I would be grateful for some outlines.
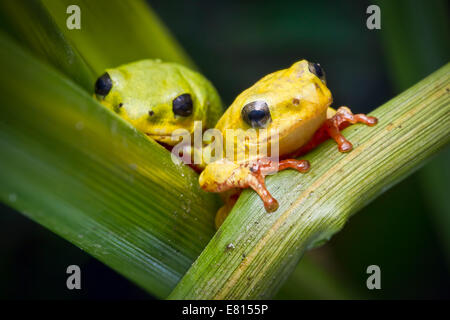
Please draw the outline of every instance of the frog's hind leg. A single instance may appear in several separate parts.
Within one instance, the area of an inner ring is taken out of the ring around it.
[[[215,224],[216,230],[220,228],[220,227],[223,223],[229,214],[233,206],[228,204],[224,204],[217,212],[215,218]]]
[[[217,230],[225,220],[231,211],[239,196],[241,192],[241,189],[231,189],[231,190],[221,193],[221,197],[224,203],[224,204],[217,212],[215,218],[215,224]]]

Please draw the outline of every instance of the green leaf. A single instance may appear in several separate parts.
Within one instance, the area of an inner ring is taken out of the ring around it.
[[[213,214],[217,209],[217,196],[200,191],[195,173],[189,167],[174,165],[169,152],[155,142],[151,141],[120,118],[99,104],[87,93],[67,78],[23,51],[4,34],[0,32],[0,68],[7,76],[0,79],[1,110],[0,129],[0,146],[2,153],[0,160],[0,199],[7,204],[81,248],[158,297],[165,297],[200,253],[214,233]]]
[[[95,80],[95,74],[87,65],[78,52],[68,41],[62,33],[47,11],[38,0],[16,1],[0,0],[0,22],[1,28],[15,38],[23,46],[28,49],[45,62],[52,65],[86,90],[91,91]]]
[[[194,69],[194,65],[151,9],[141,0],[126,1],[118,0],[41,0],[66,38],[70,40],[81,54],[83,58],[96,74],[100,75],[104,69],[114,67],[126,63],[142,59],[157,58],[172,62],[178,62]],[[69,30],[65,24],[69,15],[65,11],[69,5],[79,5],[81,12],[81,30]]]
[[[414,86],[374,111],[372,115],[378,117],[380,123],[371,128],[360,125],[351,126],[343,132],[354,145],[354,150],[347,154],[339,153],[334,142],[330,140],[304,158],[310,160],[313,169],[307,175],[291,171],[284,171],[266,179],[269,191],[279,200],[280,208],[274,213],[266,213],[257,194],[250,190],[244,191],[229,216],[202,253],[168,298],[175,299],[242,299],[271,298],[294,269],[305,251],[322,244],[342,228],[350,216],[391,186],[416,170],[430,157],[450,142],[450,63],[443,67]],[[230,243],[234,244],[234,250],[225,250]]]
[[[51,64],[89,92],[91,92],[96,78],[104,69],[142,59],[161,59],[180,63],[195,69],[193,63],[148,6],[142,0],[126,1],[114,0],[78,1],[60,0],[20,0],[16,1],[0,0],[0,25],[3,30],[14,37],[22,45],[30,50],[45,62]],[[67,13],[67,8],[71,5],[78,5],[80,9],[81,30],[67,28],[67,19],[72,15]]]

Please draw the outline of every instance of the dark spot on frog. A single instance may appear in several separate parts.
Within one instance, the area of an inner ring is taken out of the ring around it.
[[[321,94],[323,94],[323,92],[320,86],[316,83],[314,83],[314,84],[316,88],[320,93]]]
[[[293,98],[292,102],[294,105],[298,105],[300,102],[301,101],[297,98]]]
[[[153,116],[154,115],[154,111],[152,110],[151,110],[148,112],[149,116]]]

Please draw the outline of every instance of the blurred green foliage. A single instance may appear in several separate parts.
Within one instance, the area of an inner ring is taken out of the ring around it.
[[[450,55],[450,49],[448,21],[448,2],[443,1],[404,1],[380,1],[385,13],[385,24],[388,28],[382,30],[382,41],[386,57],[390,67],[388,71],[394,88],[399,92],[407,88],[449,59]],[[450,265],[450,200],[447,195],[450,188],[450,172],[447,167],[450,160],[450,148],[449,147],[418,173],[418,188],[421,192],[427,205],[426,208],[434,227],[441,248],[445,253],[449,269]]]
[[[217,87],[226,103],[231,103],[236,95],[267,73],[285,67],[302,58],[320,62],[327,73],[328,84],[333,93],[335,106],[347,105],[357,112],[368,112],[411,84],[435,70],[449,60],[448,2],[439,0],[415,1],[376,1],[381,8],[382,30],[367,30],[366,23],[368,1],[294,1],[282,3],[278,1],[252,2],[172,1],[150,0],[150,5],[169,28],[201,70]],[[444,262],[450,250],[446,244],[450,240],[448,185],[448,151],[427,164],[424,168],[387,192],[352,218],[346,227],[323,247],[310,252],[307,256],[334,278],[328,282],[300,278],[298,293],[287,290],[288,298],[426,298],[449,297],[450,279],[448,265]],[[106,269],[78,249],[3,206],[0,218],[0,274],[8,274],[8,282],[0,282],[0,297],[21,298],[36,298],[149,297],[111,271],[108,277],[92,276],[105,274]],[[91,289],[78,294],[65,290],[61,282],[65,277],[65,267],[70,263],[79,264],[95,281],[86,283]],[[382,272],[382,290],[369,291],[366,287],[366,267],[372,264],[380,265]],[[308,276],[323,274],[307,263],[303,268]],[[5,236],[9,230],[15,230],[13,242]],[[315,290],[306,290],[312,281]]]

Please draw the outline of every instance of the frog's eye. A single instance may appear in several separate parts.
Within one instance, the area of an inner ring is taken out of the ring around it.
[[[106,71],[103,75],[98,78],[95,84],[95,92],[97,95],[106,96],[110,91],[112,87],[112,81],[108,73]]]
[[[325,83],[325,73],[322,67],[318,63],[314,63],[310,62],[308,68],[309,66],[309,71],[314,74],[321,80]]]
[[[176,115],[182,116],[186,117],[192,114],[193,108],[193,104],[192,99],[190,94],[182,94],[175,98],[172,103],[173,109],[173,113]]]
[[[271,116],[269,108],[266,102],[262,101],[255,101],[245,105],[242,109],[241,114],[242,119],[249,125],[253,128],[263,128],[267,126],[271,121]]]

